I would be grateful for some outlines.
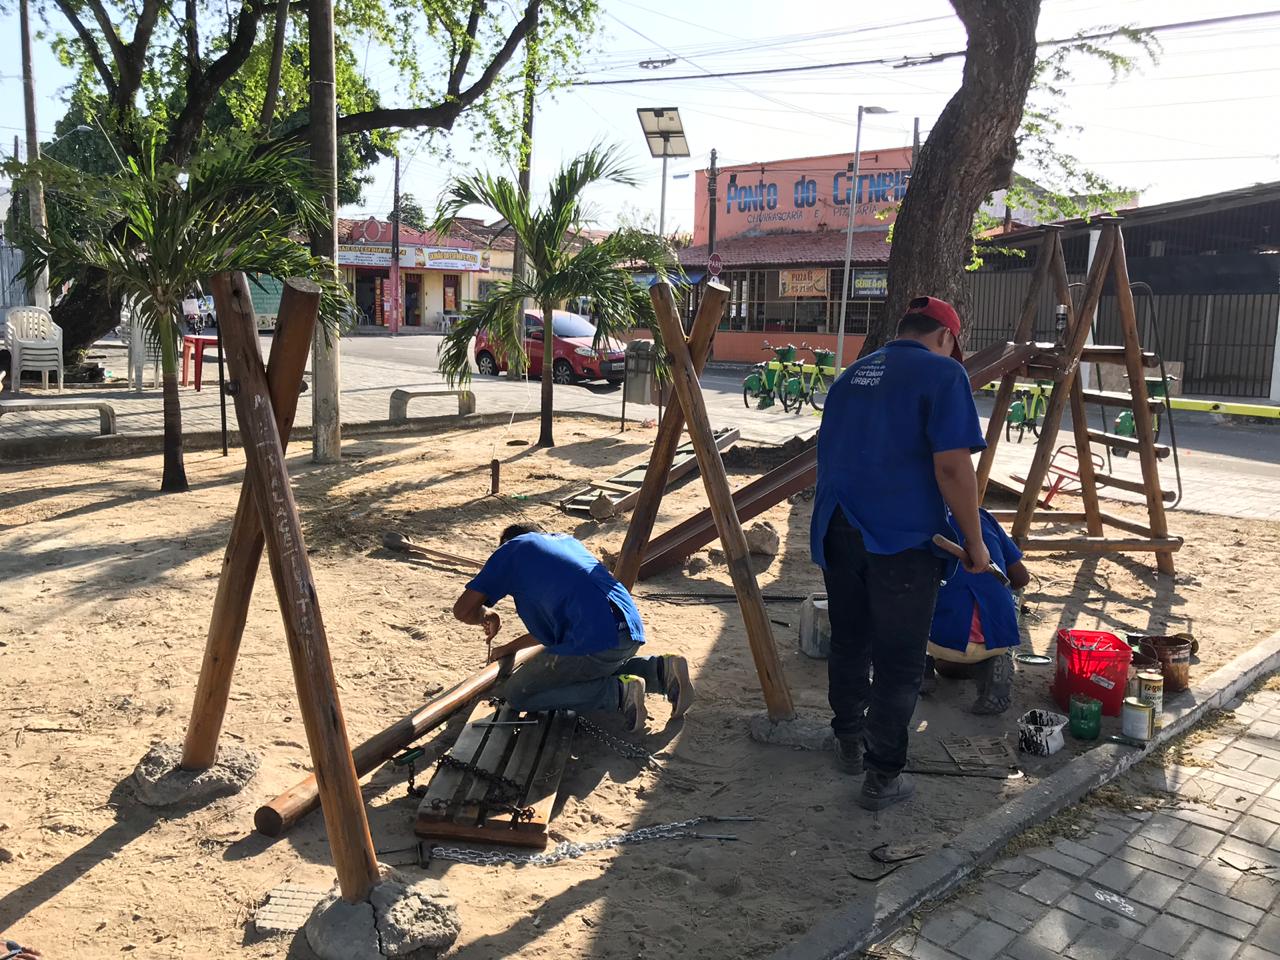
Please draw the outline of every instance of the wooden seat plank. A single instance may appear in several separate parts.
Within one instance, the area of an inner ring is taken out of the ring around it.
[[[545,831],[553,811],[564,769],[570,755],[573,737],[577,727],[577,714],[571,711],[555,711],[536,767],[523,800],[523,805],[533,807],[534,811],[533,820],[516,824],[518,831]]]
[[[428,787],[428,791],[420,806],[419,815],[447,819],[452,815],[446,809],[432,810],[432,801],[454,804],[457,793],[467,775],[461,770],[448,765],[437,768]],[[450,754],[461,760],[467,760],[481,748],[492,728],[472,726],[476,723],[490,720],[497,713],[481,700],[472,710],[466,726],[451,749]]]

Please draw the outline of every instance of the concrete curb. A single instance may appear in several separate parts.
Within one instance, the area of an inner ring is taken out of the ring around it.
[[[1091,791],[1117,777],[1158,748],[1184,734],[1210,710],[1225,705],[1260,678],[1280,668],[1280,632],[1276,633],[1177,697],[1176,705],[1167,700],[1166,725],[1144,750],[1105,743],[1080,756],[997,811],[980,820],[948,844],[924,858],[901,868],[870,892],[863,894],[817,923],[806,934],[774,954],[770,960],[843,960],[857,955],[889,937],[921,903],[943,897],[981,867],[993,861],[1013,838],[1072,804]]]
[[[110,436],[37,437],[0,441],[0,465],[115,459],[160,453],[163,448],[163,434],[117,434]],[[463,417],[454,414],[432,417],[411,418],[403,422],[375,421],[342,425],[344,439],[383,436],[428,434],[464,427],[487,427],[512,422],[512,412],[469,414]],[[197,451],[221,449],[221,431],[192,431],[183,434],[184,451]],[[564,411],[555,413],[556,419],[592,419],[613,422],[617,418],[588,411]],[[291,440],[310,440],[313,434],[310,426],[299,426],[292,431]],[[539,411],[515,413],[513,421],[520,422],[539,419]],[[237,448],[241,445],[238,430],[228,429],[228,447]]]

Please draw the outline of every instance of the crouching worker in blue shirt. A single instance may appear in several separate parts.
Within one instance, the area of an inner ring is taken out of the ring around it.
[[[911,797],[915,787],[901,774],[906,763],[910,722],[919,694],[934,604],[946,561],[931,543],[934,534],[949,533],[948,506],[966,534],[967,570],[982,571],[990,561],[980,532],[976,481],[970,453],[986,446],[957,342],[961,325],[953,306],[934,297],[912,299],[891,343],[853,364],[836,379],[826,400],[817,443],[817,486],[811,530],[811,554],[824,573],[832,632],[828,670],[837,766],[848,774],[866,771],[857,802],[866,809],[878,810]]]
[[[938,674],[950,678],[976,678],[979,694],[971,712],[981,715],[997,715],[1008,709],[1011,701],[1013,671],[1012,652],[1021,642],[1014,594],[992,575],[958,569],[939,589],[932,624],[921,694],[930,694],[936,686],[935,662]],[[1021,590],[1031,579],[1022,559],[1022,552],[987,510],[979,510],[983,539],[992,560],[1006,575],[1013,590]],[[953,539],[963,544],[963,536],[953,523]]]
[[[647,716],[645,697],[648,692],[662,693],[672,705],[672,719],[683,717],[694,697],[687,660],[674,655],[636,657],[636,652],[645,641],[643,622],[630,594],[586,548],[571,536],[543,534],[521,525],[511,525],[502,532],[498,547],[455,603],[452,614],[463,623],[482,626],[490,642],[501,629],[500,616],[489,608],[510,594],[530,636],[493,647],[489,659],[491,663],[540,643],[546,650],[517,670],[495,693],[517,709],[531,711],[569,709],[578,712],[621,711],[631,732],[643,730]]]

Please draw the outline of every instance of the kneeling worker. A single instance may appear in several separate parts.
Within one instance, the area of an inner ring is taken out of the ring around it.
[[[647,717],[645,698],[647,692],[662,692],[672,705],[672,719],[683,717],[694,697],[686,659],[675,655],[636,657],[637,650],[645,641],[642,620],[630,594],[586,548],[571,536],[545,534],[514,524],[502,531],[498,547],[455,603],[452,614],[463,623],[482,626],[489,641],[502,629],[499,614],[488,608],[510,594],[530,635],[492,648],[490,663],[540,643],[546,651],[517,670],[495,694],[519,710],[571,709],[577,712],[616,711],[623,713],[630,732],[642,731]]]
[[[978,681],[978,697],[971,712],[982,715],[996,715],[1008,709],[1011,700],[1013,668],[1011,652],[1021,642],[1014,594],[989,573],[971,573],[959,566],[938,592],[931,629],[921,694],[931,693],[936,685],[935,660],[938,674],[952,678],[972,677]],[[979,509],[983,538],[992,562],[1006,574],[1014,591],[1026,586],[1030,578],[1018,547],[987,510]],[[954,538],[963,545],[963,537],[953,519]]]

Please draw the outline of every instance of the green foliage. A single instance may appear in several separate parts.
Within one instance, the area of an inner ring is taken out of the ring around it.
[[[246,140],[228,140],[202,150],[184,171],[162,160],[162,134],[141,143],[140,157],[127,159],[127,167],[105,175],[86,174],[53,161],[42,161],[40,169],[49,195],[62,211],[45,238],[30,232],[23,238],[28,255],[25,272],[48,268],[52,287],[73,280],[86,267],[102,271],[113,291],[127,298],[151,338],[176,343],[182,298],[216,273],[235,270],[276,277],[305,276],[323,284],[322,321],[334,326],[348,296],[336,279],[333,262],[314,257],[294,237],[326,221],[323,194],[312,181],[308,163],[282,147],[258,151]],[[26,165],[8,164],[9,173],[22,176]]]
[[[581,297],[590,298],[596,320],[595,344],[597,348],[635,326],[653,323],[652,306],[646,291],[634,282],[626,267],[630,264],[647,264],[662,277],[679,270],[669,244],[651,233],[633,228],[619,229],[596,244],[582,239],[585,189],[603,181],[635,186],[635,175],[623,165],[618,148],[597,146],[571,161],[552,179],[545,204],[535,208],[512,180],[480,173],[455,179],[448,185],[433,228],[444,232],[466,207],[483,206],[505,219],[527,253],[525,277],[495,283],[488,299],[471,304],[464,318],[445,339],[440,352],[440,370],[452,384],[470,379],[470,343],[482,328],[513,366],[525,367],[523,304],[526,298],[540,305],[558,305]]]
[[[401,223],[422,231],[428,230],[428,222],[425,210],[412,194],[402,192],[399,203],[399,218]],[[395,210],[389,216],[389,220],[394,221],[396,217]]]

